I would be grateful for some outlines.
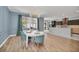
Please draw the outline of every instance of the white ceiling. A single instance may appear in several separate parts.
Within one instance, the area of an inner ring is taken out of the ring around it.
[[[30,14],[34,16],[38,16],[47,17],[51,17],[55,18],[56,16],[56,18],[67,17],[78,17],[79,15],[79,11],[78,13],[79,7],[77,6],[9,6],[9,8],[11,11],[15,11],[19,12],[17,11],[22,12],[28,14]]]

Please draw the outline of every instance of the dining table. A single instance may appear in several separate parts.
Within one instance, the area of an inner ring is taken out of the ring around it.
[[[23,31],[26,36],[26,40],[25,38],[26,42],[26,49],[28,46],[29,37],[36,38],[34,37],[44,35],[44,32],[42,31],[32,30],[34,31],[29,31],[23,30]]]

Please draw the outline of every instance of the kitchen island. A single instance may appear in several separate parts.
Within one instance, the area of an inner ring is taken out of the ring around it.
[[[55,27],[50,27],[49,29],[49,33],[54,35],[59,36],[66,38],[69,38],[70,40],[71,36],[71,28],[67,27],[66,28],[64,27],[65,28]]]

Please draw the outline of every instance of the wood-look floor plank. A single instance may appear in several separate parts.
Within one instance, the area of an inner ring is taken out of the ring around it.
[[[24,43],[26,42],[22,40],[21,40],[20,36],[17,36],[9,38],[7,42],[6,42],[2,48],[0,48],[0,51],[3,52],[78,52],[79,50],[79,41],[74,40],[70,39],[68,39],[56,36],[49,34],[48,34],[44,40],[44,45],[39,47],[32,43],[30,44],[28,48],[26,48]]]

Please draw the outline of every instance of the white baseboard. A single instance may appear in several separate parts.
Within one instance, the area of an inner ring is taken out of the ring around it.
[[[14,35],[9,35],[3,42],[0,46],[0,48],[3,46],[10,37],[16,36],[16,34],[12,34]]]
[[[12,34],[14,35],[8,35],[11,37],[16,36],[16,34]]]

